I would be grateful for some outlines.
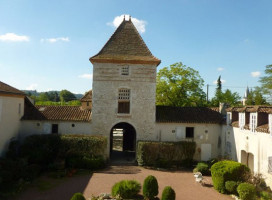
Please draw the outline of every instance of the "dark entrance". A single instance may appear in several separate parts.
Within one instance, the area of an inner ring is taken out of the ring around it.
[[[111,161],[129,162],[133,162],[135,161],[136,141],[136,132],[133,126],[127,123],[122,122],[117,124],[111,129],[110,142],[110,151]]]

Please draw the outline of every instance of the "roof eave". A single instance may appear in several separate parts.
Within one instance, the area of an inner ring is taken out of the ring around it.
[[[143,60],[127,59],[114,59],[98,58],[92,57],[89,59],[92,64],[97,63],[118,63],[135,64],[147,64],[154,65],[158,66],[161,62],[162,61],[158,59],[150,60]]]

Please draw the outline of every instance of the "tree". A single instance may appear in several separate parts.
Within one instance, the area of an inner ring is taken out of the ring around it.
[[[255,87],[254,90],[251,90],[248,96],[246,101],[246,105],[264,105],[269,104],[265,101],[267,100],[263,97],[262,90],[260,87]]]
[[[157,105],[180,106],[202,106],[205,104],[205,100],[206,96],[202,88],[204,85],[204,80],[200,76],[198,72],[192,68],[185,66],[181,62],[173,64],[169,68],[165,67],[160,70],[157,75],[157,82],[156,101]]]
[[[62,102],[73,101],[71,100],[76,100],[76,98],[74,94],[67,90],[61,90],[60,95],[60,99]]]
[[[213,106],[219,106],[219,103],[222,102],[222,89],[221,74],[218,78],[217,83],[217,87],[215,92],[215,96],[212,100],[211,102]]]
[[[241,98],[237,92],[231,92],[231,90],[227,89],[226,88],[225,92],[216,93],[215,97],[211,99],[210,106],[213,106],[218,107],[219,105],[219,103],[226,103],[230,106],[235,106],[240,104],[241,103],[240,100]]]
[[[266,94],[270,96],[272,96],[272,65],[267,65],[265,71],[265,73],[266,75],[262,77],[261,76],[259,82],[261,83],[261,87],[264,94]]]

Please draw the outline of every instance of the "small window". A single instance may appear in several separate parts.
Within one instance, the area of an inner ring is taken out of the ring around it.
[[[186,127],[186,138],[194,138],[194,127]]]
[[[119,89],[118,100],[118,113],[127,114],[131,113],[130,112],[130,89]]]
[[[272,156],[271,156],[269,157],[268,158],[268,173],[272,173]]]
[[[121,75],[128,76],[129,74],[129,66],[125,66],[121,67]]]
[[[58,132],[58,124],[52,124],[52,134],[57,134]]]

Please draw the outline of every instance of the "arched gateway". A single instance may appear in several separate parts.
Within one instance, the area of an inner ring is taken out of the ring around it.
[[[110,153],[111,159],[123,157],[123,158],[128,156],[131,158],[135,159],[136,143],[136,131],[134,127],[128,123],[122,122],[113,126],[111,130],[110,137]]]

